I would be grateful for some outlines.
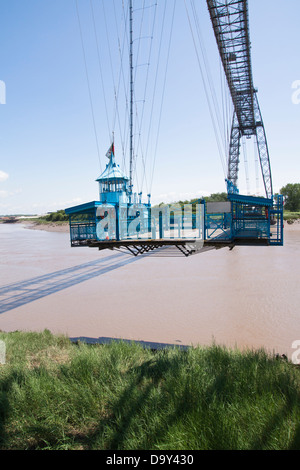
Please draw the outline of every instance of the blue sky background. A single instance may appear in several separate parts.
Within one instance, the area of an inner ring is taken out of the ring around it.
[[[109,119],[106,115],[102,83],[100,77],[96,43],[89,0],[78,0],[78,4],[97,133],[98,149],[95,136],[75,0],[0,0],[0,78],[6,85],[6,104],[0,104],[0,214],[15,213],[43,213],[98,199],[98,187],[95,181],[107,163],[105,154],[110,144],[114,105],[114,90],[107,46],[107,27],[111,44],[111,52],[117,78],[119,72],[118,35],[115,28],[115,14],[121,20],[121,0],[93,0],[94,15],[101,54],[103,80]],[[156,130],[151,137],[146,175],[149,181],[152,173],[157,135],[159,137],[152,186],[147,181],[142,188],[140,176],[137,187],[145,193],[151,189],[153,203],[191,198],[225,190],[224,175],[187,16],[184,0],[177,0],[159,135]],[[292,102],[292,83],[300,79],[299,34],[300,0],[249,0],[253,75],[269,143],[274,190],[278,191],[284,184],[300,182],[299,150],[300,146],[300,105]],[[196,0],[201,29],[213,79],[220,101],[220,62],[205,1]],[[167,16],[157,91],[157,97],[162,96],[164,73],[174,0],[167,0]],[[136,72],[141,84],[145,77],[147,49],[152,42],[145,35],[151,29],[145,20]],[[154,83],[159,40],[155,37],[148,81]],[[117,159],[123,168],[124,160],[118,125],[115,129]],[[145,121],[141,130],[147,136],[147,112],[150,116],[151,102],[150,93],[144,106]],[[162,21],[164,2],[158,0],[157,13],[158,32]],[[160,103],[158,99],[153,112],[153,129],[158,126]],[[125,103],[120,100],[121,125],[125,134]],[[136,103],[142,96],[142,85],[136,85]],[[254,161],[253,148],[249,147],[248,153],[249,165]],[[240,191],[246,189],[241,167]],[[135,11],[141,6],[144,0],[134,0]],[[142,13],[136,11],[136,25]],[[143,166],[138,156],[137,165]],[[189,8],[190,0],[185,0]]]

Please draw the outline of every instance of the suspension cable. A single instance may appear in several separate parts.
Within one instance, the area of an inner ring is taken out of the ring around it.
[[[219,155],[223,169],[225,179],[226,177],[226,170],[224,162],[224,159],[219,137],[215,120],[211,103],[209,97],[209,95],[204,75],[204,73],[197,47],[195,37],[193,30],[189,12],[186,4],[186,0],[184,0],[185,4],[186,11],[189,23],[193,41],[196,53],[198,63],[200,71],[205,92],[207,100],[209,110],[214,130],[219,153]]]
[[[150,117],[148,129],[148,134],[146,144],[146,154],[148,154],[150,136],[152,125],[153,116],[155,99],[156,99],[157,82],[158,78],[158,73],[160,65],[161,52],[162,40],[165,22],[167,2],[164,3],[164,8],[162,21],[162,25],[159,44],[158,56],[156,69],[155,76],[153,91],[151,111],[150,112]],[[155,164],[153,160],[153,165],[152,174],[150,174],[150,178],[151,182],[148,191],[149,195],[151,193],[153,177],[154,167]]]
[[[146,187],[148,186],[146,172],[146,164],[148,157],[148,152],[144,153],[141,137],[142,130],[142,126],[144,121],[144,116],[146,100],[147,93],[149,81],[149,75],[151,59],[152,53],[153,39],[156,20],[157,8],[157,1],[156,3],[146,7],[144,1],[143,10],[155,7],[152,24],[151,31],[150,39],[151,39],[148,56],[147,69],[145,81],[143,97],[142,102],[141,118],[139,119],[138,107],[136,105],[136,118],[138,143],[137,146],[137,153],[139,148],[141,152],[142,166],[142,177],[141,181],[140,192],[142,192],[145,179]],[[141,37],[141,28],[140,33],[139,47],[140,47]],[[137,62],[138,60],[138,52],[137,54]],[[144,16],[144,10],[143,13]]]
[[[115,90],[115,106],[113,122],[113,129],[115,129],[117,119],[118,124],[120,137],[121,141],[123,161],[123,170],[126,169],[126,149],[127,135],[126,137],[127,122],[129,122],[129,107],[128,102],[129,88],[129,84],[126,85],[127,82],[124,75],[124,60],[125,46],[127,43],[127,47],[129,51],[129,43],[127,27],[128,21],[128,8],[125,9],[124,0],[122,0],[122,15],[124,22],[124,28],[123,37],[121,41],[121,28],[117,35],[118,39],[118,47],[120,62],[120,67],[118,76],[117,87]],[[123,131],[122,129],[120,113],[119,108],[119,101],[121,85],[121,81],[123,85],[125,101],[124,118],[125,125]],[[115,22],[116,26],[116,30],[118,30],[118,24],[116,15],[115,0],[113,0]],[[125,39],[128,41],[126,43]],[[121,48],[121,43],[123,45]]]
[[[215,114],[219,130],[220,136],[223,136],[223,129],[221,115],[218,104],[216,92],[214,87],[214,83],[210,69],[204,42],[201,32],[199,17],[198,17],[195,5],[194,0],[191,0],[192,9],[194,18],[195,26],[196,24],[196,30],[199,41],[202,56],[205,70],[210,91]],[[226,140],[222,138],[224,147],[224,154],[226,154]]]
[[[99,163],[101,173],[102,171],[102,167],[101,163],[99,147],[97,131],[96,127],[95,116],[92,97],[91,91],[90,82],[87,65],[86,54],[84,45],[82,29],[81,24],[79,11],[78,4],[78,0],[75,0],[76,9],[79,28],[81,41],[82,48],[84,61],[86,77],[87,81],[88,91],[90,104],[92,117],[94,131]]]
[[[249,174],[248,163],[247,150],[245,138],[244,136],[242,140],[243,142],[243,152],[244,158],[245,174],[247,190],[247,194],[250,195],[250,191]]]
[[[169,39],[167,54],[166,64],[165,71],[163,86],[161,103],[159,115],[157,133],[155,146],[154,151],[154,156],[151,176],[150,180],[151,180],[149,193],[151,193],[156,162],[158,144],[160,129],[162,113],[165,93],[167,74],[170,54],[174,23],[175,14],[176,6],[176,0],[174,0],[172,16],[171,21],[171,25]],[[162,34],[164,29],[165,28],[162,28]],[[153,107],[152,110],[153,112]]]
[[[100,56],[100,50],[97,32],[96,27],[95,17],[93,5],[93,0],[90,0],[90,5],[93,23],[93,26],[96,43],[97,53],[98,62],[102,87],[104,103],[106,115],[108,130],[109,134],[109,138],[112,139],[112,133],[110,127],[109,119],[108,114],[108,109],[107,104],[106,95],[104,87],[104,83],[103,74]]]
[[[256,195],[258,196],[260,192],[259,175],[259,162],[258,147],[257,138],[255,134],[253,141],[254,143],[254,153],[255,167],[256,185]]]

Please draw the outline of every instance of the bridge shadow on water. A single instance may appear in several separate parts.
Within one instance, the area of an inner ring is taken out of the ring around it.
[[[125,256],[118,253],[104,258],[50,273],[1,287],[0,288],[0,315],[11,310],[60,291],[86,281],[110,272],[136,261],[139,258]]]

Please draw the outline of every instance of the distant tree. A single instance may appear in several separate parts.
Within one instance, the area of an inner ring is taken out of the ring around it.
[[[228,198],[227,193],[224,192],[220,193],[214,193],[204,199],[208,202],[224,202],[228,200]]]
[[[284,208],[289,211],[293,212],[300,211],[300,183],[295,183],[297,184],[288,184],[280,189],[280,194],[284,196]]]
[[[66,215],[64,210],[58,210],[58,211],[51,213],[47,216],[46,215],[46,220],[49,221],[53,222],[62,221],[66,221],[68,220],[68,216]]]
[[[214,193],[209,196],[203,197],[194,198],[190,200],[181,201],[183,200],[181,200],[176,202],[172,202],[172,204],[179,204],[182,206],[186,204],[197,204],[199,201],[204,199],[207,202],[224,202],[228,201],[228,198],[227,193],[223,192],[221,193]],[[162,207],[166,205],[167,204],[162,202],[156,206],[152,206],[155,207]]]

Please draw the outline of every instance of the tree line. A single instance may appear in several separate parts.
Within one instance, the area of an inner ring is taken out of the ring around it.
[[[299,183],[291,184],[291,183],[286,185],[280,189],[280,193],[284,198],[284,206],[285,210],[292,212],[296,212],[300,211],[300,185]]]
[[[279,194],[283,196],[284,200],[284,210],[292,212],[300,212],[300,183],[294,183],[296,184],[289,183],[281,188]],[[214,193],[209,196],[201,198],[208,202],[223,202],[228,200],[226,192],[222,192],[218,193]],[[184,201],[178,201],[178,203],[182,205],[195,203],[200,199],[198,198]],[[165,204],[163,203],[158,205],[161,206]]]
[[[289,183],[280,189],[280,193],[284,198],[284,210],[292,212],[296,212],[300,211],[300,183],[293,184]],[[68,216],[66,215],[64,210],[59,210],[49,214],[44,218],[50,222],[59,222],[68,221]],[[201,198],[208,202],[223,202],[228,200],[226,192],[221,192],[217,193],[213,193],[209,196]],[[181,205],[197,203],[199,200],[199,198],[194,198],[194,199],[182,201],[176,202]],[[159,207],[160,207],[166,204],[160,202]]]

